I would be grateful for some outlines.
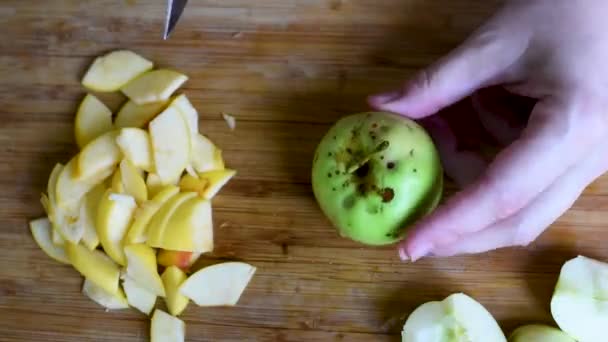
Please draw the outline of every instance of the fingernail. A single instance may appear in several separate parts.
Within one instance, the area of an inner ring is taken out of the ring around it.
[[[409,261],[410,259],[406,252],[404,248],[399,248],[398,251],[400,259],[405,262]]]
[[[421,242],[413,247],[410,252],[411,253],[408,253],[410,258],[412,262],[414,262],[423,257],[429,254],[430,251],[432,250],[433,246],[430,242]]]

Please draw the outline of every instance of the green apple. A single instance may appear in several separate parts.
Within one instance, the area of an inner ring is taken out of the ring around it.
[[[393,243],[403,238],[407,227],[434,209],[441,198],[443,185],[443,170],[437,150],[432,140],[425,130],[415,122],[407,118],[384,112],[366,112],[352,115],[342,118],[331,127],[317,146],[312,169],[312,185],[314,194],[321,209],[341,235],[368,245],[384,245]]]
[[[509,338],[509,342],[575,342],[577,341],[564,332],[556,328],[549,326],[538,324],[531,324],[519,327],[513,331]]]

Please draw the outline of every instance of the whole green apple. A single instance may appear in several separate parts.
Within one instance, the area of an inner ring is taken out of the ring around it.
[[[404,237],[407,227],[433,210],[442,196],[443,184],[443,171],[438,153],[432,140],[425,130],[415,122],[402,116],[384,112],[365,112],[344,117],[337,121],[329,130],[320,142],[315,153],[312,169],[312,186],[315,197],[322,211],[339,231],[340,235],[368,245],[384,245],[394,243]]]

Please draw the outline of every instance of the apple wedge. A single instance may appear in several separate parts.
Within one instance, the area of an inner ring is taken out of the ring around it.
[[[214,170],[220,170],[224,169],[224,162],[222,158],[222,151],[213,144],[208,138],[201,134],[195,134],[192,138],[192,158],[191,162],[194,169],[198,172],[204,172]]]
[[[125,50],[117,50],[96,58],[91,65],[83,77],[82,84],[87,88],[95,91],[104,92],[111,92],[116,91],[141,74],[153,68],[153,63],[137,54],[131,51]]]
[[[604,341],[606,334],[606,328],[608,324],[608,264],[583,256],[578,256],[565,262],[561,269],[551,301],[551,313],[558,327],[576,340],[581,342],[592,341]]]
[[[51,237],[53,244],[57,245],[62,246],[65,244],[65,241],[59,232],[53,228],[51,230]]]
[[[127,276],[123,280],[123,287],[127,297],[128,304],[143,313],[149,315],[154,307],[156,300],[157,296],[140,286],[131,278],[132,277]]]
[[[160,234],[158,238],[151,232],[150,238],[148,242],[150,246],[169,250],[204,253],[213,250],[213,230],[211,202],[199,197],[194,197],[182,203],[171,215],[165,229]]]
[[[124,128],[119,131],[117,138],[116,136],[116,141],[123,155],[136,167],[149,172],[154,172],[154,164],[152,154],[151,144],[149,134],[145,130],[138,128]]]
[[[123,159],[119,166],[120,170],[121,179],[126,193],[134,198],[138,205],[140,205],[148,199],[148,194],[146,184],[144,180],[140,171],[127,159]]]
[[[179,289],[180,293],[187,297],[200,306],[235,306],[256,271],[255,267],[246,263],[240,262],[226,262],[206,267],[189,276],[183,283]],[[490,342],[494,340],[486,340]]]
[[[78,219],[79,224],[83,225],[83,233],[82,240],[83,244],[91,250],[97,248],[100,242],[98,237],[96,228],[97,212],[101,199],[106,190],[104,184],[99,184],[89,191],[85,196],[84,201],[81,207],[80,215]]]
[[[164,188],[150,200],[143,203],[141,207],[136,210],[133,222],[127,234],[125,244],[132,244],[143,243],[147,241],[147,233],[146,229],[150,221],[155,214],[161,207],[165,203],[179,192],[179,188],[175,186],[169,185]]]
[[[165,288],[166,294],[165,302],[171,315],[178,316],[183,312],[189,303],[189,299],[181,294],[179,291],[181,284],[187,279],[187,275],[182,270],[175,266],[170,266],[166,268],[161,277]]]
[[[564,332],[556,328],[550,326],[538,324],[531,324],[519,327],[513,331],[509,338],[508,342],[575,342],[577,341]]]
[[[441,301],[433,301],[422,304],[411,313],[403,327],[402,336],[402,342],[451,341],[484,342],[506,342],[506,338],[497,322],[493,317],[481,304],[465,294],[457,293],[449,296]]]
[[[78,146],[82,148],[99,136],[112,130],[113,129],[112,120],[112,113],[110,109],[96,97],[91,94],[86,94],[78,108],[75,119],[75,138]]]
[[[169,106],[176,108],[183,116],[192,135],[198,134],[199,130],[198,125],[199,116],[198,113],[185,94],[180,94],[173,99],[170,103]]]
[[[135,281],[141,287],[157,296],[164,297],[165,295],[165,291],[162,280],[157,270],[155,250],[144,244],[133,244],[125,247],[124,250],[127,260],[126,275]]]
[[[197,178],[190,175],[184,175],[180,181],[180,188],[184,191],[193,191],[198,193],[202,197],[209,200],[213,198],[226,183],[236,174],[236,170],[226,169],[221,170],[217,170],[200,173]]]
[[[177,71],[165,69],[158,69],[145,72],[125,85],[121,89],[122,93],[137,105],[140,105],[157,102],[166,101],[170,98],[172,94],[188,80],[187,76]]]
[[[123,182],[122,173],[119,167],[114,173],[111,180],[111,184],[110,189],[115,193],[121,194],[125,194],[126,192]]]
[[[120,271],[118,266],[102,252],[98,250],[90,250],[83,245],[66,242],[65,249],[69,260],[73,267],[83,276],[98,286],[111,294],[116,294],[119,289],[119,281]]]
[[[63,264],[71,264],[63,247],[52,242],[51,235],[51,224],[48,218],[45,217],[36,219],[29,222],[30,230],[34,239],[40,248],[51,258]]]
[[[148,191],[149,197],[152,197],[156,195],[165,186],[160,179],[155,173],[148,173],[147,177],[146,178],[146,184]]]
[[[152,119],[165,109],[167,105],[167,101],[162,101],[139,105],[134,102],[129,100],[120,108],[114,121],[115,128],[125,128],[129,127],[138,128],[142,128],[148,124]]]
[[[175,184],[190,161],[191,152],[190,135],[186,122],[178,110],[172,107],[169,107],[149,124],[149,129],[152,147],[156,173],[164,184]]]
[[[179,206],[186,202],[190,199],[196,197],[196,193],[192,192],[182,192],[174,196],[159,209],[150,220],[147,230],[147,240],[146,242],[149,246],[157,248],[158,247],[162,248],[163,240],[170,219]]]
[[[115,293],[110,293],[108,292],[91,281],[85,278],[82,289],[82,293],[95,302],[108,310],[127,309],[129,305],[122,289],[118,287],[118,291]]]
[[[181,320],[168,314],[160,309],[156,309],[152,317],[150,332],[151,342],[183,342],[185,339],[185,323]]]
[[[187,271],[198,259],[202,253],[198,252],[175,251],[171,250],[159,249],[157,256],[157,263],[162,266],[168,267],[172,266],[176,266],[182,270]]]
[[[104,250],[110,258],[123,267],[126,263],[125,255],[123,249],[123,240],[132,221],[137,205],[133,197],[127,195],[114,193],[109,188],[104,194],[100,201],[97,216],[97,232],[102,246]]]
[[[114,168],[119,163],[122,158],[122,154],[116,142],[118,131],[111,131],[98,137],[85,146],[78,156],[75,175],[78,180],[89,179]]]

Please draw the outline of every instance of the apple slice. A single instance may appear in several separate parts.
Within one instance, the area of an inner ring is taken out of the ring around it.
[[[187,278],[186,274],[182,270],[175,266],[170,266],[166,268],[161,277],[165,288],[166,294],[165,302],[170,313],[175,316],[179,315],[185,310],[190,300],[179,292],[179,288],[181,285]]]
[[[176,251],[162,249],[158,251],[157,258],[157,263],[162,266],[168,267],[175,266],[185,271],[187,271],[196,261],[202,253],[196,252]]]
[[[122,173],[119,167],[114,173],[111,180],[111,184],[110,189],[115,193],[121,194],[125,194],[126,192],[122,179]]]
[[[197,172],[204,172],[214,170],[220,170],[224,169],[224,163],[222,157],[222,151],[218,148],[206,137],[200,134],[197,134],[192,137],[193,140],[192,145],[192,165]]]
[[[118,128],[124,128],[128,127],[141,128],[145,126],[157,115],[165,109],[167,105],[167,101],[162,101],[139,105],[134,102],[129,100],[120,108],[115,118],[114,125]]]
[[[127,260],[126,275],[136,281],[138,285],[150,292],[158,296],[165,297],[165,290],[163,284],[157,269],[155,250],[144,244],[133,244],[125,247],[124,250]]]
[[[89,191],[86,195],[83,202],[78,220],[79,224],[84,225],[82,240],[83,244],[91,250],[97,248],[100,242],[98,237],[96,228],[97,212],[101,199],[106,190],[104,184],[99,184]]]
[[[148,196],[146,184],[144,180],[140,171],[127,159],[123,159],[123,160],[120,164],[120,172],[122,183],[125,189],[125,193],[133,197],[138,204],[141,204],[147,200]]]
[[[157,247],[162,246],[162,241],[165,235],[165,231],[171,217],[178,207],[190,199],[196,197],[196,193],[192,192],[183,192],[174,196],[159,209],[150,220],[147,230],[147,235],[148,235],[146,243],[152,247]]]
[[[52,228],[51,231],[51,237],[53,244],[57,245],[62,246],[65,244],[65,241],[61,235],[56,229]]]
[[[136,167],[144,170],[151,173],[154,169],[151,146],[149,135],[145,130],[138,128],[122,128],[116,138],[116,141],[123,155]]]
[[[608,326],[608,264],[583,256],[578,256],[565,262],[561,269],[551,302],[551,310],[554,320],[561,329],[576,340],[581,341],[604,341],[606,334],[606,326]]]
[[[186,167],[189,163],[191,154],[190,133],[185,121],[179,111],[173,107],[169,107],[149,124],[149,129],[152,147],[156,173],[164,184],[173,184],[177,182]]]
[[[152,317],[150,332],[151,342],[183,342],[185,339],[185,323],[181,320],[168,314],[160,309],[156,309]]]
[[[169,105],[170,106],[178,109],[183,116],[192,135],[198,134],[199,130],[198,125],[199,116],[198,113],[185,94],[181,94],[174,98]]]
[[[132,101],[138,105],[163,101],[167,101],[176,90],[184,83],[188,80],[187,76],[174,70],[162,69],[147,71],[125,85],[120,90]]]
[[[82,80],[82,84],[87,88],[95,91],[104,92],[112,92],[118,90],[137,76],[153,68],[153,63],[146,59],[131,51],[125,50],[118,50],[96,58],[91,65],[85,74]]]
[[[63,247],[59,245],[53,244],[51,237],[51,224],[48,218],[44,217],[30,221],[29,224],[32,235],[34,239],[40,248],[51,258],[59,262],[66,264],[71,264],[67,256]]]
[[[195,191],[202,197],[209,200],[213,198],[226,183],[236,174],[236,170],[226,169],[221,170],[217,170],[204,172],[199,174],[199,179],[186,174],[180,181],[180,188],[185,191]]]
[[[161,207],[164,204],[177,194],[180,190],[175,186],[170,185],[165,187],[149,201],[144,202],[141,207],[136,210],[135,216],[132,224],[127,234],[126,240],[126,244],[130,244],[143,243],[147,241],[147,233],[146,229],[150,221],[155,214]]]
[[[98,137],[85,146],[78,156],[76,168],[76,178],[80,180],[84,179],[88,179],[97,175],[103,173],[107,170],[111,170],[119,163],[122,158],[122,154],[116,142],[117,131],[111,131]]]
[[[123,287],[127,297],[128,304],[133,307],[134,307],[143,313],[149,315],[154,307],[156,300],[157,296],[156,295],[141,287],[130,277],[126,276],[123,280]]]
[[[129,306],[129,304],[122,289],[118,288],[118,291],[115,293],[110,293],[108,292],[91,281],[85,278],[82,289],[82,293],[95,302],[100,305],[109,310],[123,309],[127,309]]]
[[[120,271],[117,265],[101,251],[97,250],[90,250],[83,245],[66,242],[65,249],[69,260],[73,267],[83,276],[106,291],[112,294],[116,294],[119,289],[119,281]]]
[[[112,120],[112,113],[110,109],[96,97],[91,94],[86,94],[77,110],[75,121],[75,138],[78,146],[82,148],[97,137],[113,129]]]
[[[246,263],[240,262],[226,262],[206,267],[193,274],[184,282],[180,288],[180,293],[187,297],[200,306],[235,306],[256,271],[255,267]],[[494,340],[486,340],[490,342]]]
[[[490,342],[506,342],[506,338],[498,324],[491,314],[478,302],[463,293],[455,293],[440,301],[435,301],[424,303],[412,312],[404,325],[402,333],[402,342],[449,341]]]
[[[151,238],[148,243],[153,247],[171,250],[203,253],[208,252],[213,250],[213,230],[211,202],[196,196],[186,201],[178,207],[170,217],[168,223],[158,239]]]
[[[519,327],[513,331],[509,338],[509,342],[575,342],[577,341],[562,331],[556,328],[550,326],[538,324],[531,324]]]
[[[110,258],[123,267],[126,263],[122,242],[132,221],[134,213],[137,207],[135,200],[131,196],[113,193],[109,188],[104,194],[100,201],[97,216],[97,232],[102,246],[104,250]]]
[[[152,197],[156,195],[159,191],[163,189],[165,185],[163,185],[163,184],[159,177],[154,173],[148,173],[146,180],[146,184],[148,191],[149,197]]]

